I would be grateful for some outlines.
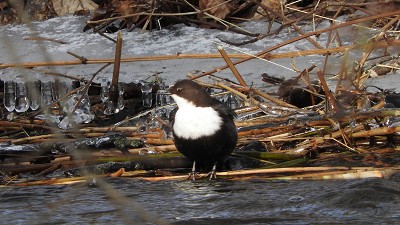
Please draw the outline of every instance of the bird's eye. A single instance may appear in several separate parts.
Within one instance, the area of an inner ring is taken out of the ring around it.
[[[183,90],[183,88],[177,88],[176,91],[177,89],[177,93],[181,93]]]

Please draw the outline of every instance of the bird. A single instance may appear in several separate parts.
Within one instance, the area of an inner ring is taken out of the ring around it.
[[[178,151],[194,163],[188,178],[196,179],[196,164],[201,168],[213,168],[207,175],[211,180],[216,178],[216,173],[217,163],[223,163],[226,159],[233,151],[236,146],[238,137],[234,119],[236,115],[232,109],[211,96],[200,84],[188,79],[178,80],[173,86],[171,86],[168,90],[178,107],[170,113],[170,119],[175,145]]]

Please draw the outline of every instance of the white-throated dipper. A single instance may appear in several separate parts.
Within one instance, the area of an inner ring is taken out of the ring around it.
[[[216,163],[222,163],[232,152],[236,145],[238,136],[237,135],[236,127],[233,120],[236,114],[233,110],[214,98],[210,96],[202,86],[191,80],[178,80],[169,90],[178,107],[176,111],[172,113],[170,119],[172,123],[173,132],[175,145],[177,150],[193,162],[193,166],[192,173],[188,176],[195,180],[195,173],[196,165],[205,168],[213,168],[209,174],[210,180],[216,178]]]

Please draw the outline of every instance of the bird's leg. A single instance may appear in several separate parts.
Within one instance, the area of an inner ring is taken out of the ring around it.
[[[217,163],[216,162],[212,168],[212,170],[206,175],[209,176],[209,180],[215,180],[217,179],[216,174],[216,167]]]
[[[192,170],[188,177],[187,176],[187,180],[191,180],[190,179],[194,181],[196,180],[197,172],[196,174],[195,167],[196,163],[194,160]]]

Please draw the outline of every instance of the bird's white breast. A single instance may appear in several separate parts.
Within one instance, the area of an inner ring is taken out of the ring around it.
[[[180,97],[176,95],[172,95],[179,108],[175,116],[175,122],[174,120],[173,130],[176,136],[187,139],[195,139],[199,138],[203,136],[208,136],[213,134],[220,129],[222,123],[222,119],[214,109],[210,107],[197,107],[193,104],[185,99]]]

